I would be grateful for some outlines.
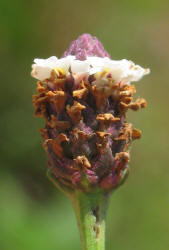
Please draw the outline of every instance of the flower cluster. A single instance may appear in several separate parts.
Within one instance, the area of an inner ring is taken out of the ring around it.
[[[126,120],[126,113],[128,109],[137,110],[146,106],[146,101],[140,97],[133,102],[133,95],[136,91],[134,85],[129,84],[133,81],[138,81],[145,75],[149,73],[149,69],[145,69],[125,59],[117,61],[111,60],[109,55],[104,49],[101,43],[94,37],[84,34],[72,43],[61,59],[55,57],[51,57],[47,59],[35,59],[32,68],[32,76],[39,80],[37,84],[37,94],[33,96],[33,101],[35,109],[35,116],[44,118],[46,123],[45,128],[40,130],[43,138],[43,145],[48,155],[48,168],[55,177],[58,182],[73,189],[77,188],[87,191],[99,187],[105,190],[112,190],[122,183],[127,175],[129,169],[128,165],[129,161],[129,147],[132,141],[141,137],[141,132],[133,127]]]

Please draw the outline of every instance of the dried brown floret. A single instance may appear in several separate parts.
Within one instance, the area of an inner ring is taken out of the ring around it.
[[[126,141],[127,139],[126,134],[122,134],[119,136],[112,139],[115,141]]]
[[[49,80],[54,85],[57,90],[63,90],[65,89],[65,85],[66,77],[64,72],[60,69],[55,69],[57,70],[52,70],[51,72],[51,76]]]
[[[47,119],[46,108],[47,97],[45,96],[41,96],[41,94],[36,94],[38,95],[33,95],[32,100],[34,105],[35,111],[35,116],[38,117],[45,117],[43,118]]]
[[[91,164],[90,163],[86,157],[87,156],[81,155],[83,156],[77,156],[74,160],[73,159],[75,168],[80,169],[82,169],[91,168]]]
[[[130,103],[129,108],[135,111],[136,111],[140,108],[145,108],[147,104],[145,100],[143,98],[139,98],[137,99],[136,100],[136,101],[132,103]]]
[[[123,168],[124,170],[124,168],[129,161],[130,160],[130,156],[128,152],[119,152],[121,153],[116,153],[115,157],[115,161],[118,161],[119,162],[117,166],[118,166],[117,168],[117,172],[120,172]]]
[[[136,111],[141,108],[145,108],[147,104],[145,100],[143,98],[139,98],[134,102],[125,102],[125,98],[124,100],[120,102],[120,109],[121,111],[126,112],[129,108],[133,110],[134,111]]]
[[[131,143],[133,138],[132,135],[133,131],[132,129],[132,125],[127,123],[125,123],[123,128],[121,130],[118,137],[112,139],[115,141],[125,141],[124,148],[123,146],[123,151],[126,151],[129,146]]]
[[[102,106],[102,108],[105,108],[106,104],[106,100],[107,96],[104,92],[105,91],[100,91],[100,89],[98,89],[96,85],[92,85],[94,86],[91,86],[90,90],[94,97],[95,97],[97,109],[100,110]]]
[[[133,98],[131,97],[123,97],[123,103],[127,104],[131,103],[131,102]]]
[[[121,119],[117,117],[115,117],[110,113],[104,113],[106,114],[101,114],[97,115],[96,119],[100,121],[100,122],[109,123],[109,122],[114,123],[119,121]]]
[[[130,156],[128,152],[119,152],[121,153],[116,153],[115,158],[115,160],[121,161],[124,160],[125,162],[129,162]]]
[[[90,134],[78,129],[79,128],[74,128],[73,132],[72,133],[77,140],[85,140],[89,138],[90,138]]]
[[[41,93],[45,93],[47,90],[46,86],[41,82],[39,80],[37,83],[37,92],[41,94]]]
[[[141,108],[146,108],[147,107],[147,103],[145,99],[144,98],[140,98],[139,101],[139,103]]]
[[[45,142],[48,143],[52,146],[52,148],[53,150],[59,158],[63,157],[63,149],[61,145],[61,144],[63,141],[67,141],[68,142],[69,140],[65,134],[62,133],[60,134],[54,139],[49,139]]]
[[[136,89],[134,85],[130,85],[124,84],[122,88],[121,87],[121,91],[127,91],[128,92],[128,96],[129,94],[130,96],[134,94],[135,92],[136,94]]]
[[[87,95],[88,91],[87,87],[86,87],[84,82],[82,80],[81,86],[80,84],[80,89],[76,90],[73,91],[73,97],[77,97],[79,99],[85,99]]]
[[[46,105],[48,98],[46,95],[47,89],[45,85],[41,82],[38,81],[37,84],[37,90],[38,94],[32,96],[32,100],[34,105],[35,111],[35,116],[38,117],[44,117],[46,121],[47,117],[46,110]]]
[[[76,101],[74,101],[74,104],[72,106],[68,105],[66,107],[67,112],[70,117],[71,117],[72,121],[76,124],[81,120],[83,120],[82,113],[81,115],[82,109],[83,111],[86,107],[78,102]]]
[[[110,113],[105,113],[103,114],[98,114],[96,118],[100,123],[100,130],[102,130],[105,125],[107,127],[110,126],[110,124],[115,123],[120,121],[120,118],[119,117],[115,117]]]
[[[48,126],[55,129],[60,129],[65,130],[70,128],[71,126],[70,122],[66,121],[60,121],[53,115],[51,115],[51,120],[47,121]]]
[[[108,138],[111,134],[106,132],[98,131],[96,132],[97,138],[97,144],[96,142],[97,148],[100,154],[104,153],[104,149],[106,148],[108,142]]]
[[[62,111],[60,110],[64,109],[66,98],[66,93],[63,91],[60,90],[56,91],[48,91],[46,95],[47,95],[49,102],[54,103],[55,107],[57,112]]]
[[[141,137],[141,131],[137,129],[133,129],[132,132],[132,138],[135,139],[140,139]]]
[[[82,88],[84,89],[81,89],[73,91],[73,97],[77,97],[79,99],[85,99],[87,95],[88,91],[87,88]]]
[[[98,138],[102,140],[106,138],[112,134],[105,132],[101,131],[97,131],[96,134],[98,137]]]
[[[123,83],[119,84],[115,84],[113,87],[113,91],[111,95],[113,100],[113,101],[118,102],[120,101],[125,102],[124,100],[128,97],[132,97],[132,96],[136,91],[134,86],[133,85],[129,86]]]
[[[120,113],[124,113],[128,110],[129,106],[130,105],[126,103],[121,101],[119,104],[119,107]]]

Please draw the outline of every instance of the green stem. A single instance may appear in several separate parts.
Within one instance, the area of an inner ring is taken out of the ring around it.
[[[71,197],[73,205],[77,219],[81,237],[82,247],[83,250],[104,250],[105,248],[105,221],[106,213],[108,205],[108,195],[104,193],[101,191],[91,193],[87,193],[80,191],[75,191],[72,197]]]

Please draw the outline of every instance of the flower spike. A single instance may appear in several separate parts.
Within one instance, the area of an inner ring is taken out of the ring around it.
[[[130,82],[139,80],[145,75],[149,73],[149,69],[144,69],[130,61],[124,59],[117,61],[111,60],[109,55],[104,49],[102,45],[97,38],[87,34],[83,34],[76,40],[72,42],[70,46],[61,59],[53,56],[47,59],[35,59],[32,68],[32,76],[39,80],[37,90],[38,94],[32,97],[35,108],[35,114],[44,118],[46,122],[45,133],[42,133],[44,147],[48,155],[48,167],[58,181],[72,187],[86,191],[82,181],[85,177],[88,184],[88,189],[98,188],[97,187],[107,190],[111,190],[117,187],[128,172],[129,152],[129,147],[133,140],[141,137],[141,132],[133,128],[126,120],[126,113],[128,109],[137,110],[146,106],[145,99],[138,99],[133,102],[133,95],[136,89]]]

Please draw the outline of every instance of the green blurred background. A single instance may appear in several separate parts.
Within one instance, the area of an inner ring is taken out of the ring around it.
[[[0,161],[0,250],[80,250],[80,240],[74,214],[69,200],[55,189],[45,176],[46,156],[41,144],[41,139],[38,131],[38,127],[43,127],[43,121],[34,118],[31,97],[35,91],[36,81],[30,77],[30,68],[34,58],[46,58],[53,55],[60,56],[72,40],[77,38],[80,34],[87,32],[97,36],[103,43],[114,59],[128,58],[145,67],[150,67],[152,73],[136,85],[138,95],[147,99],[148,103],[147,109],[136,113],[129,112],[128,118],[135,126],[143,131],[142,139],[133,144],[130,164],[131,170],[129,178],[125,184],[112,196],[107,219],[107,233],[106,250],[169,250],[169,107],[169,85],[168,81],[169,63],[169,2],[164,0],[121,1],[105,0],[66,1],[24,0],[0,0],[0,53],[1,65],[0,70],[1,74],[0,109],[0,144],[1,148]]]

